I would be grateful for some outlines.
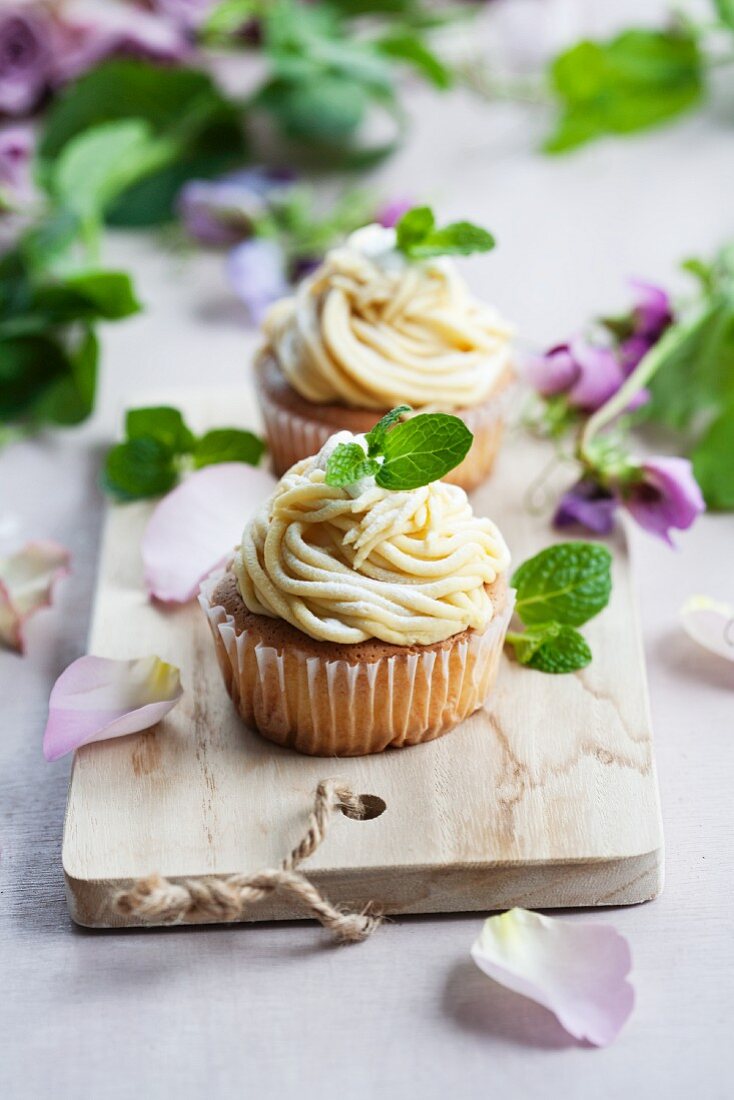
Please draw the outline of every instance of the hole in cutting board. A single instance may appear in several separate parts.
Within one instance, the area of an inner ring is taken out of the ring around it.
[[[351,819],[361,821],[373,819],[380,816],[386,809],[386,804],[384,800],[378,796],[369,794],[363,794],[359,796],[364,812],[360,815],[350,808],[343,806],[340,807],[342,813]]]

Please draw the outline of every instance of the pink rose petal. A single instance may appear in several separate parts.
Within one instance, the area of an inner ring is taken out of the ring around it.
[[[632,966],[628,942],[611,926],[549,917],[517,907],[487,920],[471,951],[474,961],[490,978],[549,1009],[570,1034],[598,1046],[606,1046],[614,1040],[632,1011],[635,992],[626,978]]]
[[[246,520],[272,491],[276,481],[269,471],[240,463],[224,463],[207,467],[192,474],[157,505],[146,528],[141,545],[147,591],[152,597],[165,602],[184,603],[196,596],[200,581],[220,564],[240,540]]]
[[[115,660],[85,655],[72,663],[59,677],[52,690],[49,703],[49,715],[43,741],[43,753],[47,761],[54,761],[67,753],[92,742],[123,736],[148,729],[160,721],[179,701],[183,693],[178,669],[155,656],[131,660]]]
[[[0,561],[0,642],[22,653],[25,649],[24,627],[26,623],[38,610],[51,604],[55,582],[69,572],[70,553],[57,543],[46,541],[28,542],[22,549]]]
[[[681,610],[681,618],[683,626],[689,636],[702,647],[721,657],[734,661],[734,606],[714,600],[705,596],[694,596],[689,599]]]

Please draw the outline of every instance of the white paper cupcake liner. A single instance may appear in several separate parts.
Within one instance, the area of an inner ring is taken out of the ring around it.
[[[199,599],[214,638],[226,686],[245,723],[277,743],[311,755],[338,756],[362,755],[430,740],[450,730],[487,701],[494,686],[514,600],[511,588],[504,604],[483,632],[473,632],[446,646],[356,662],[311,655],[285,643],[281,651],[263,643],[255,631],[236,631],[234,619],[221,605],[211,602],[214,591],[223,574],[221,570],[203,582]]]
[[[338,428],[303,416],[296,412],[282,407],[273,400],[263,385],[259,385],[258,394],[274,470],[277,476],[281,476],[296,462],[317,453]],[[470,490],[485,480],[490,473],[501,443],[513,388],[510,384],[481,405],[456,412],[474,435],[474,442],[469,453],[462,463],[448,474],[444,480]],[[380,412],[375,410],[375,421],[380,417]]]

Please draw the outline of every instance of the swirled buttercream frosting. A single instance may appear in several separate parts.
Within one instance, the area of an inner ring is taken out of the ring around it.
[[[372,225],[352,235],[344,246],[330,252],[321,266],[301,283],[294,297],[275,303],[263,322],[266,344],[292,387],[304,398],[317,404],[340,403],[351,407],[384,409],[405,401],[415,407],[462,408],[484,402],[510,363],[510,330],[494,311],[473,298],[451,261],[444,258],[410,263],[395,248],[395,231]]]
[[[343,431],[331,438],[318,455],[299,462],[281,479],[274,493],[248,525],[233,564],[240,594],[249,612],[285,620],[314,639],[340,643],[356,643],[374,638],[397,645],[434,644],[468,628],[483,629],[493,617],[493,604],[487,589],[509,566],[509,551],[493,521],[475,516],[463,489],[440,481],[409,491],[385,491],[370,477],[347,487],[331,487],[324,482],[328,456],[338,443],[364,440]]]

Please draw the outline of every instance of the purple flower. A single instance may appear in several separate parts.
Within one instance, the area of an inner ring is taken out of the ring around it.
[[[230,252],[227,262],[227,272],[230,283],[235,293],[245,303],[252,323],[259,324],[271,303],[289,294],[289,286],[286,275],[286,262],[282,251],[274,240],[263,238],[254,238],[238,245]]]
[[[686,459],[675,457],[653,457],[642,462],[636,479],[624,489],[624,503],[633,517],[642,527],[673,545],[670,533],[672,529],[684,530],[690,527],[698,515],[706,509],[700,488],[693,474],[691,463]]]
[[[0,14],[0,114],[19,116],[26,114],[36,107],[47,88],[52,57],[51,22],[49,18],[26,8],[18,7]]]
[[[209,13],[219,0],[150,0],[150,7],[159,14],[176,22],[187,29],[194,29],[203,23]]]
[[[375,216],[375,221],[382,226],[388,228],[393,228],[406,212],[415,207],[415,202],[411,200],[403,198],[397,198],[386,203],[378,210]]]
[[[526,381],[543,397],[549,397],[567,391],[578,378],[578,368],[573,358],[568,344],[561,344],[550,349],[543,355],[526,356],[522,364],[522,374]]]
[[[612,531],[614,523],[614,514],[619,501],[616,495],[602,486],[591,477],[587,475],[568,490],[561,498],[553,520],[554,525],[559,528],[577,525],[584,527],[598,534],[607,534]]]
[[[148,12],[108,0],[102,5],[77,4],[63,12],[63,20],[59,19],[54,25],[54,54],[51,76],[52,84],[59,85],[74,79],[107,58],[121,55],[138,57],[157,62],[174,63],[186,60],[192,55],[192,48],[183,27]]]
[[[236,244],[252,235],[256,221],[266,213],[270,196],[293,180],[291,175],[260,168],[254,168],[229,175],[216,180],[191,180],[183,187],[178,200],[178,211],[189,234],[202,244],[220,246]]]
[[[34,137],[32,129],[27,126],[16,125],[0,129],[0,199],[13,207],[21,205],[32,197],[33,189],[30,169],[34,146]]]
[[[646,338],[650,342],[650,346],[657,341],[665,330],[673,322],[673,313],[669,296],[665,290],[654,285],[638,279],[634,279],[629,281],[636,294],[636,300],[632,313],[634,328],[634,335]]]
[[[576,380],[568,392],[568,404],[585,412],[594,412],[608,401],[618,390],[624,380],[624,373],[617,357],[611,348],[594,345],[578,337],[571,342],[570,351],[578,372]]]

